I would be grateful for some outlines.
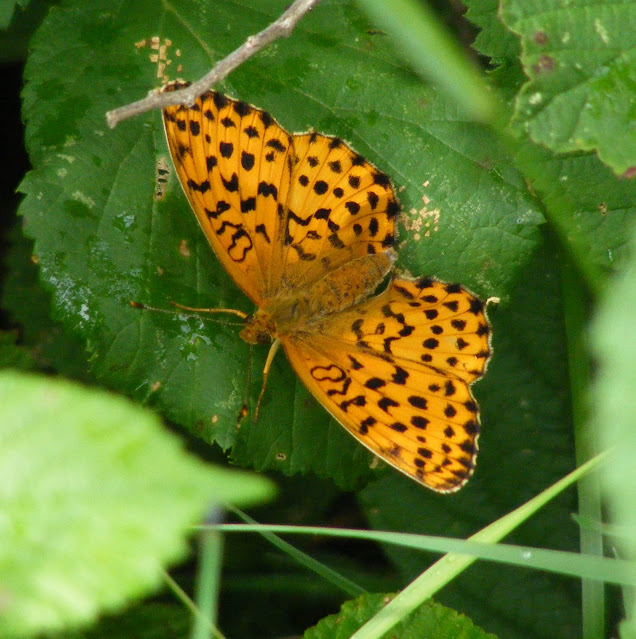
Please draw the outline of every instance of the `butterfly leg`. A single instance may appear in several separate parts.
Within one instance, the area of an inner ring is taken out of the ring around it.
[[[279,348],[281,343],[279,339],[275,339],[271,345],[265,365],[263,371],[263,381],[257,402],[254,415],[254,421],[257,420],[260,406],[266,387],[269,373],[273,360]]]
[[[237,428],[239,427],[245,417],[249,414],[250,398],[250,391],[252,376],[253,354],[253,344],[248,344],[249,349],[248,352],[248,362],[246,378],[246,383],[244,391],[244,401],[239,412],[237,419]]]

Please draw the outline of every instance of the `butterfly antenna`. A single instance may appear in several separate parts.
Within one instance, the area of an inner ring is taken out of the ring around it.
[[[214,314],[233,314],[244,320],[249,316],[245,313],[236,309],[229,309],[223,308],[219,309],[207,308],[196,308],[183,305],[176,302],[170,301],[169,303],[176,308],[192,312]],[[146,310],[165,313],[174,315],[178,312],[162,308],[150,306],[136,301],[131,301],[130,305],[134,308],[142,310]]]
[[[186,306],[173,301],[168,302],[173,306],[180,309],[192,312],[196,312],[213,314],[222,313],[229,314],[233,314],[239,317],[244,320],[248,317],[248,314],[242,311],[236,309],[220,308],[222,309],[206,308],[198,308]]]
[[[275,339],[270,348],[263,371],[263,381],[256,406],[254,416],[254,422],[257,421],[260,405],[266,388],[269,372],[274,358],[279,348],[281,343],[279,339]]]

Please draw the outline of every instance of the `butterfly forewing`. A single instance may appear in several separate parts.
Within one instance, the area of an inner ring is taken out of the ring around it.
[[[272,261],[273,249],[277,238],[282,202],[286,201],[290,175],[291,158],[290,135],[265,112],[249,105],[215,92],[207,92],[197,99],[193,107],[173,106],[164,109],[163,116],[168,144],[180,181],[200,224],[217,256],[233,279],[257,305],[262,303]],[[187,85],[174,82],[163,90],[173,90]]]

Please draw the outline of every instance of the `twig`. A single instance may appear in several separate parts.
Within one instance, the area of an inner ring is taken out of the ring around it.
[[[204,77],[181,90],[165,93],[151,92],[146,98],[129,104],[106,113],[106,119],[109,127],[113,128],[123,120],[154,109],[179,104],[192,105],[197,97],[223,79],[232,71],[269,44],[278,39],[290,36],[297,22],[321,0],[295,0],[281,16],[262,31],[249,37],[241,46],[216,64]]]

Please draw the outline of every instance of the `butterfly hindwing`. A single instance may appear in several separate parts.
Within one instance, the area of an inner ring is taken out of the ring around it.
[[[342,312],[322,319],[312,332],[300,332],[280,337],[293,367],[310,390],[338,421],[367,448],[404,473],[439,492],[451,492],[461,487],[473,472],[479,429],[478,407],[470,391],[470,383],[482,376],[489,356],[489,326],[481,303],[465,289],[426,278],[414,281],[396,278],[385,292]]]

